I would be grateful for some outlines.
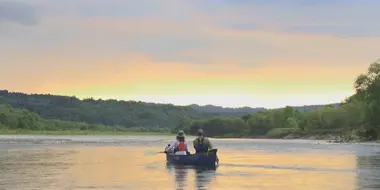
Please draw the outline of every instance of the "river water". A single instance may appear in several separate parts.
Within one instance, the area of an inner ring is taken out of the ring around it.
[[[130,189],[134,190],[171,189],[218,189],[251,190],[255,189],[318,190],[346,190],[361,189],[371,190],[380,189],[380,146],[376,145],[350,144],[329,144],[321,141],[291,140],[256,140],[234,139],[212,139],[213,144],[218,150],[220,165],[216,170],[204,170],[193,168],[167,166],[165,159],[165,154],[155,154],[163,149],[173,138],[154,136],[105,137],[97,136],[58,136],[54,137],[42,136],[0,136],[0,190],[31,190],[35,189],[58,190]]]

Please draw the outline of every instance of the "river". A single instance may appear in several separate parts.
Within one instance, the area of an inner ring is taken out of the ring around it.
[[[361,189],[371,190],[380,189],[380,146],[376,145],[352,144],[330,144],[322,141],[294,140],[212,139],[213,144],[218,150],[220,165],[216,170],[202,170],[193,168],[166,166],[165,154],[152,154],[160,151],[174,139],[160,136],[128,136],[124,137],[96,136],[0,136],[0,190],[27,190],[38,189],[51,190],[128,189],[136,190],[153,189],[201,189],[270,190],[284,189],[291,190],[311,189],[320,190],[346,190]]]

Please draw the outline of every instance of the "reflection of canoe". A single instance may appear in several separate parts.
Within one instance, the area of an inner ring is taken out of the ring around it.
[[[166,158],[167,162],[172,164],[179,165],[183,165],[202,166],[216,166],[218,161],[217,154],[217,149],[212,149],[205,153],[200,153],[188,155],[175,155],[171,153],[166,153]]]

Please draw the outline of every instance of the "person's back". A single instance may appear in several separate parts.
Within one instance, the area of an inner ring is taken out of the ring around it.
[[[197,154],[198,153],[206,152],[210,149],[212,149],[212,145],[210,141],[207,137],[204,137],[204,134],[202,129],[199,129],[197,132],[198,137],[193,141],[193,146]]]
[[[188,150],[187,147],[187,143],[184,138],[178,138],[178,144],[176,145],[175,152],[176,155],[187,155]]]

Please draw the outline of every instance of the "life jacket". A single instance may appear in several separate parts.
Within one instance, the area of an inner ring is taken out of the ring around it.
[[[186,147],[185,142],[179,142],[179,144],[177,146],[176,151],[186,151]]]
[[[207,152],[208,150],[208,146],[206,145],[204,145],[204,138],[203,136],[202,140],[199,138],[197,138],[197,142],[198,142],[196,146],[195,147],[196,153]]]

